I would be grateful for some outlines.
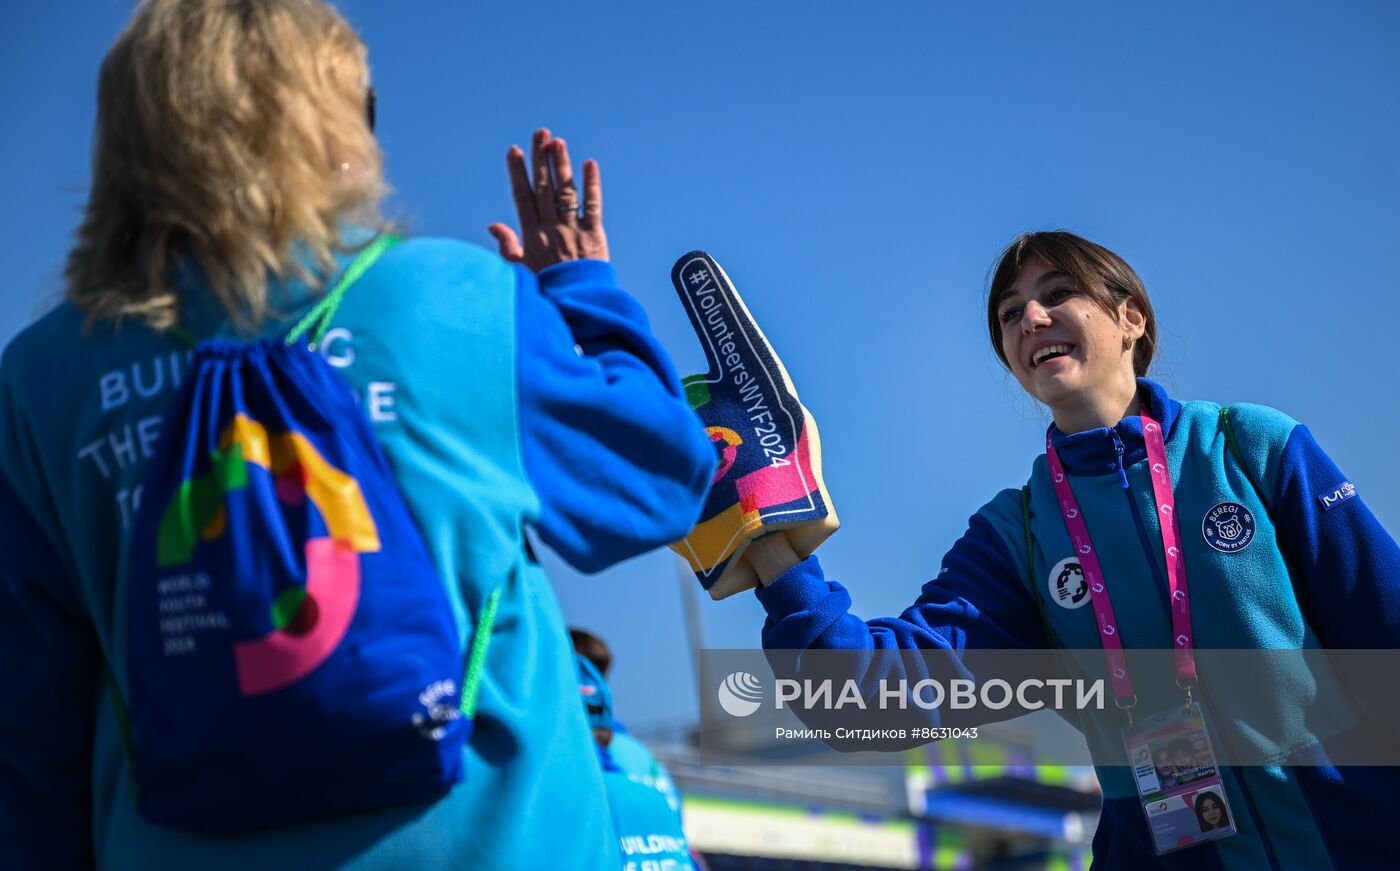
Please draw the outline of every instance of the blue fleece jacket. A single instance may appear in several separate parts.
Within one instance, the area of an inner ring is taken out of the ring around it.
[[[680,811],[681,801],[674,782],[665,767],[645,744],[628,733],[622,725],[615,722],[613,736],[609,749],[613,763],[631,779],[657,790],[673,810]]]
[[[592,572],[681,537],[698,515],[715,456],[637,302],[618,288],[610,264],[580,260],[533,274],[469,244],[414,238],[388,251],[349,291],[319,349],[359,396],[433,558],[464,641],[487,595],[501,589],[496,628],[465,761],[466,779],[440,801],[240,838],[206,839],[150,825],[135,814],[111,703],[110,679],[120,685],[124,630],[116,605],[125,534],[163,414],[188,366],[187,348],[133,323],[84,327],[82,315],[63,304],[13,339],[0,365],[0,617],[0,868],[260,868],[449,869],[618,868],[621,857],[578,693],[570,645],[555,598],[524,537],[527,525],[574,567]],[[196,278],[183,276],[190,332],[205,336],[229,331]],[[273,300],[286,316],[264,332],[280,332],[311,305],[315,293],[292,281],[273,286]],[[346,777],[375,760],[346,759]]]
[[[690,871],[694,866],[684,832],[679,809],[668,802],[665,796],[652,785],[632,777],[618,765],[610,749],[600,747],[599,758],[607,791],[608,801],[623,856],[622,871]]]
[[[1218,404],[1176,402],[1152,381],[1140,380],[1138,397],[1167,430],[1167,450],[1191,581],[1194,634],[1199,648],[1303,649],[1400,646],[1400,548],[1381,525],[1304,426],[1265,406],[1237,405],[1229,412],[1243,463],[1235,460],[1222,431]],[[1100,645],[1093,608],[1068,609],[1056,603],[1052,567],[1073,554],[1042,454],[1034,463],[1029,485],[1033,546],[1028,553],[1020,490],[1004,490],[971,518],[967,532],[946,555],[939,575],[924,586],[917,601],[897,617],[862,621],[849,613],[850,595],[838,582],[827,581],[813,556],[756,593],[768,615],[761,638],[766,649],[1097,649]],[[1105,802],[1093,849],[1096,868],[1382,868],[1393,852],[1382,817],[1400,788],[1400,768],[1277,767],[1224,769],[1224,778],[1241,835],[1157,858],[1130,777],[1121,767],[1099,767]],[[1165,566],[1140,419],[1134,415],[1113,426],[1069,435],[1050,430],[1099,553],[1125,648],[1172,650]],[[1251,690],[1275,701],[1266,734],[1306,736],[1308,696],[1285,675],[1260,674]],[[1207,545],[1202,520],[1214,506],[1227,501],[1246,506],[1256,523],[1252,545],[1231,554]],[[1143,711],[1162,710],[1180,698],[1170,674],[1159,680],[1133,675]],[[1345,674],[1339,676],[1361,694],[1382,689],[1387,675]],[[1101,751],[1118,738],[1086,721],[1090,749]],[[1202,691],[1209,718],[1215,696],[1233,691],[1205,681]]]

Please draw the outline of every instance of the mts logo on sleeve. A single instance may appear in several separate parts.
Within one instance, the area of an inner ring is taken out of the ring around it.
[[[1330,510],[1357,495],[1356,487],[1349,482],[1344,482],[1331,492],[1318,497],[1322,504],[1324,510]]]

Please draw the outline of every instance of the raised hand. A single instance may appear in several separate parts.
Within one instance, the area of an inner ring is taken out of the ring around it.
[[[511,262],[521,263],[536,272],[558,263],[580,259],[608,260],[608,248],[602,221],[602,191],[598,163],[591,159],[584,162],[582,217],[579,213],[579,199],[567,146],[563,139],[552,138],[549,130],[541,127],[532,137],[531,160],[534,178],[532,184],[523,149],[513,144],[507,154],[508,172],[520,226],[520,236],[506,223],[494,223],[487,228],[497,242],[501,256]]]

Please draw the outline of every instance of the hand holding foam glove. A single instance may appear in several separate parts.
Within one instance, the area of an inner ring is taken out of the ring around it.
[[[689,398],[717,449],[717,469],[699,522],[685,538],[671,545],[688,563],[712,598],[721,599],[757,585],[760,580],[749,560],[743,558],[750,542],[779,531],[800,559],[809,555],[840,525],[822,476],[820,441],[815,421],[802,405],[790,377],[721,267],[708,255],[698,250],[679,259],[671,276],[707,356],[709,371],[682,379]]]

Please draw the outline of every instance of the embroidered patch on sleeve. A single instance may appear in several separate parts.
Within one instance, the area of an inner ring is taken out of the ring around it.
[[[1331,492],[1318,497],[1325,511],[1330,510],[1357,495],[1356,487],[1349,482],[1344,482]]]

